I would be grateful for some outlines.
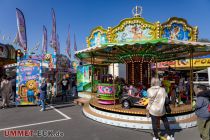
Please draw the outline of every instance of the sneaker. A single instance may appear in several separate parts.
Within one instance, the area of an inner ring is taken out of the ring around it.
[[[43,109],[39,110],[42,111],[46,111]]]
[[[174,138],[171,134],[171,136],[167,136],[167,140],[174,140]]]
[[[153,137],[153,140],[160,140],[155,138],[157,137]]]

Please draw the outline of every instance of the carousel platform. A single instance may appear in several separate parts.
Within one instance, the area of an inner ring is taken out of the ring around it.
[[[107,124],[117,126],[130,128],[143,129],[152,129],[151,120],[151,118],[147,118],[145,112],[145,108],[136,108],[134,107],[130,109],[125,109],[121,107],[121,104],[111,105],[104,105],[100,104],[97,102],[97,98],[91,93],[82,93],[85,94],[89,94],[91,98],[90,101],[83,106],[83,112],[85,116],[96,121]],[[183,105],[173,108],[172,106],[172,113],[167,115],[172,129],[181,129],[193,127],[197,125],[197,119],[195,114],[192,110],[192,109],[191,105]],[[164,130],[164,127],[162,123],[161,122],[160,128]]]

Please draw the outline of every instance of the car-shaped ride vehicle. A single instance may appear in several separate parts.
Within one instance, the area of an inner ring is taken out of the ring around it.
[[[121,105],[122,103],[122,107],[128,109],[135,106],[142,107],[146,107],[148,103],[149,99],[148,101],[148,98],[133,96],[131,95],[126,94],[122,95],[122,96],[120,100]]]

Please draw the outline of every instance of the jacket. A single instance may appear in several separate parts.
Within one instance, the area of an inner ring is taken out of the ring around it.
[[[9,96],[11,95],[12,91],[12,85],[10,81],[5,81],[3,80],[0,85],[0,89],[2,94],[2,97]]]
[[[165,115],[166,111],[165,110],[165,98],[167,97],[167,93],[166,93],[165,89],[159,86],[153,86],[147,90],[149,101],[148,105],[147,106],[147,110],[149,110],[149,113],[154,116],[161,116]]]
[[[208,110],[208,106],[210,103],[209,101],[210,97],[210,90],[206,90],[208,91],[203,91],[197,94],[197,97],[195,109],[195,113],[198,117],[202,119],[207,120],[210,118],[210,112]]]
[[[42,83],[40,89],[41,89],[40,94],[40,99],[42,100],[46,99],[47,91],[47,84],[46,83]]]

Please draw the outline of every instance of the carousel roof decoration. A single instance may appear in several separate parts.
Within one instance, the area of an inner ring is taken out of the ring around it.
[[[206,43],[196,42],[198,37],[198,28],[190,26],[185,19],[174,17],[170,18],[167,22],[160,24],[160,22],[151,23],[147,21],[141,17],[142,11],[142,7],[136,6],[133,10],[133,17],[122,20],[117,26],[106,29],[100,26],[92,30],[90,35],[87,39],[87,44],[88,48],[83,50],[77,51],[76,55],[79,59],[83,61],[90,62],[94,59],[94,63],[102,64],[111,63],[125,63],[146,61],[151,62],[157,61],[156,62],[189,58],[190,56],[190,52],[193,52],[193,56],[197,56],[206,55],[210,54],[210,43]]]
[[[197,26],[193,27],[189,25],[185,19],[176,17],[171,17],[173,18],[169,18],[167,22],[161,24],[162,29],[161,32],[163,38],[165,38],[177,40],[182,40],[197,41],[198,35],[198,28]]]

